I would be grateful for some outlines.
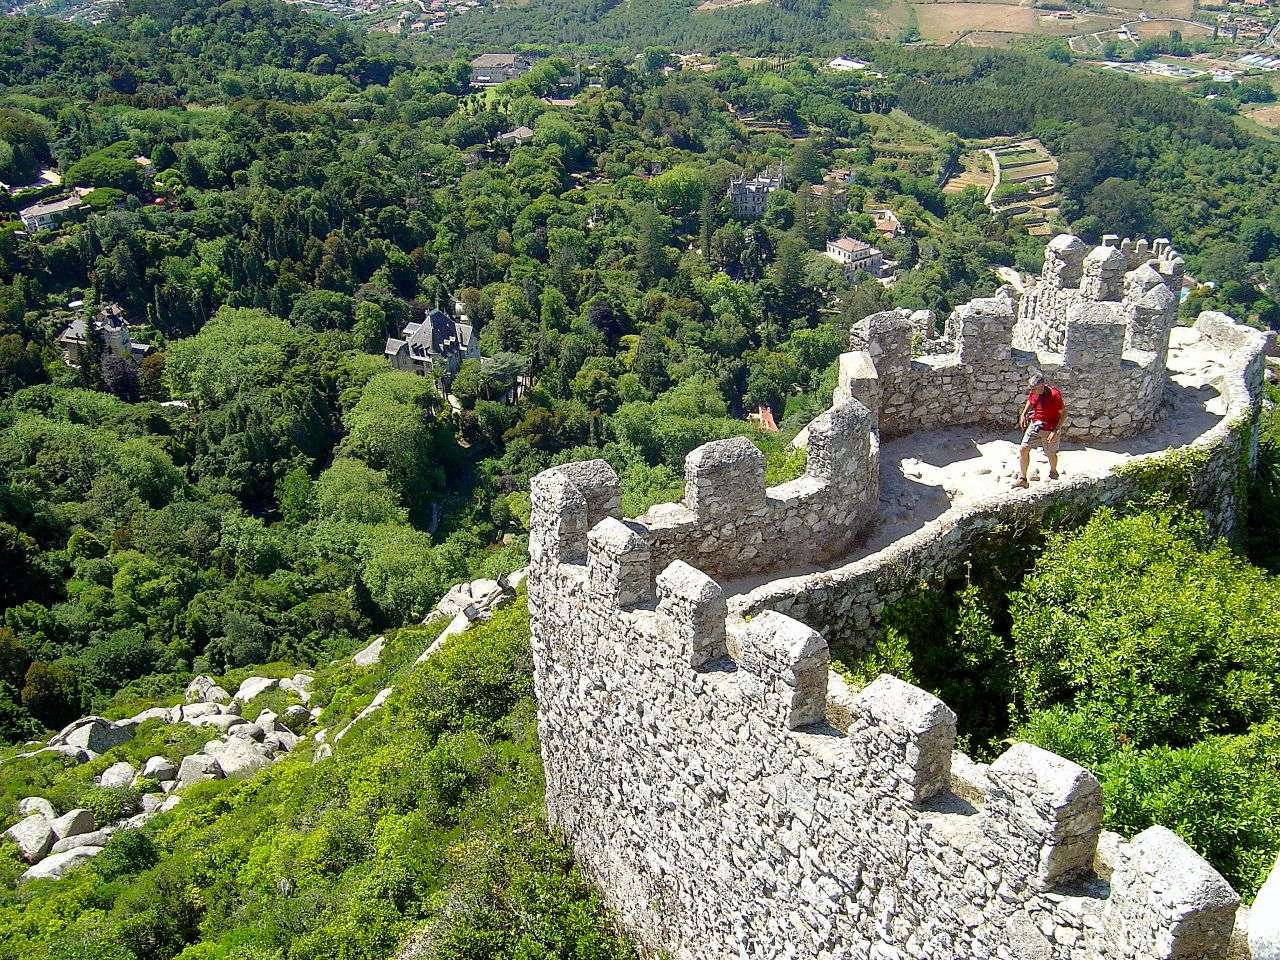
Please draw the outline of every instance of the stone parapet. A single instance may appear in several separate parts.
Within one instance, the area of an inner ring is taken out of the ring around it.
[[[1172,834],[1154,828],[1128,843],[1111,835],[1104,881],[1099,875],[1102,799],[1096,778],[1073,763],[1027,744],[1016,744],[988,767],[954,751],[956,715],[934,695],[885,674],[856,693],[830,671],[827,643],[817,631],[775,610],[744,618],[726,611],[723,594],[711,578],[676,559],[656,576],[656,605],[639,591],[637,530],[608,516],[590,529],[587,563],[556,561],[548,550],[528,582],[549,820],[571,839],[578,861],[644,948],[686,960],[795,957],[925,958],[982,956],[1060,960],[1141,960],[1225,957],[1238,899],[1223,879]]]

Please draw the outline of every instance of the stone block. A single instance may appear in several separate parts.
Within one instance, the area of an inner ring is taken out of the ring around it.
[[[1133,956],[1158,960],[1221,960],[1226,956],[1240,899],[1227,882],[1180,838],[1164,827],[1153,826],[1139,834],[1123,849],[1111,881],[1111,894],[1103,908],[1102,919],[1104,933],[1115,946],[1116,956]]]
[[[726,626],[727,606],[722,589],[713,579],[683,561],[677,560],[668,565],[657,577],[657,613],[665,618],[672,632],[673,643],[682,661],[695,669],[726,655]]]
[[[956,736],[956,715],[939,697],[888,674],[882,674],[869,684],[856,696],[848,736],[861,740],[867,755],[887,758],[909,801],[919,804],[946,788],[949,782],[951,758]]]
[[[610,604],[620,607],[628,607],[644,601],[650,596],[651,571],[650,564],[650,547],[643,527],[610,517],[602,520],[592,529],[588,537],[588,570],[593,595],[607,599]]]
[[[990,777],[1010,798],[1011,829],[1015,835],[1029,842],[1036,858],[1034,876],[1037,887],[1046,888],[1089,871],[1094,861],[1102,819],[1102,796],[1100,784],[1088,770],[1066,759],[1029,743],[1017,743],[990,765]]]
[[[796,620],[774,611],[766,611],[746,623],[740,634],[740,669],[750,677],[743,679],[751,700],[766,719],[792,730],[825,721],[827,681],[830,658],[828,646],[820,634]]]
[[[685,485],[684,504],[701,520],[739,517],[765,508],[764,468],[765,460],[763,453],[744,436],[709,442],[693,450],[685,459]]]

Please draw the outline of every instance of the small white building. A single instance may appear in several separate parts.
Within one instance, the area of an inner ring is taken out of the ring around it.
[[[534,136],[534,131],[527,126],[522,125],[509,131],[499,134],[496,139],[500,143],[516,146],[522,145],[531,141]]]
[[[868,62],[842,56],[838,56],[827,63],[829,69],[840,72],[853,72],[865,70],[868,66]]]
[[[847,236],[837,239],[828,241],[826,247],[826,255],[844,267],[846,273],[851,275],[860,271],[864,271],[879,279],[883,269],[883,255],[880,250],[862,241]]]

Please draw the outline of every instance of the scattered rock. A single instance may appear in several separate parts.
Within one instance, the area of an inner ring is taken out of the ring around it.
[[[333,751],[331,745],[325,743],[319,746],[314,754],[313,763],[317,763],[332,756]]]
[[[197,727],[209,727],[225,733],[233,728],[248,723],[243,718],[232,714],[219,714],[199,717],[189,721],[190,725]]]
[[[164,707],[155,707],[144,710],[129,719],[126,723],[136,726],[153,719],[159,720],[165,723],[176,722],[180,717],[181,706],[172,708]]]
[[[1252,952],[1252,960],[1280,960],[1280,857],[1278,857],[1267,879],[1259,891],[1249,913],[1248,942]]]
[[[280,688],[294,695],[304,704],[309,702],[311,695],[310,688],[314,678],[310,674],[299,673],[290,678],[282,679],[279,683]]]
[[[165,794],[171,794],[178,786],[176,779],[177,775],[175,771],[174,779],[165,780],[160,782],[160,789]]]
[[[263,745],[274,752],[292,752],[296,747],[299,741],[298,737],[286,728],[268,734]]]
[[[158,809],[157,813],[165,813],[170,811],[176,807],[182,800],[181,796],[175,794],[166,798]]]
[[[367,706],[350,722],[335,735],[334,742],[341,740],[354,725],[380,709],[393,692],[393,687],[380,690],[371,703]]]
[[[2,835],[16,843],[20,857],[28,863],[34,863],[40,860],[47,854],[54,843],[55,839],[49,820],[42,813],[33,813],[12,826]]]
[[[219,715],[224,712],[222,707],[215,703],[197,703],[176,708],[180,711],[179,719],[184,722],[189,722],[203,717]]]
[[[94,816],[89,810],[82,808],[76,808],[51,822],[52,832],[58,840],[91,832],[96,828]]]
[[[140,774],[145,778],[161,782],[172,780],[176,778],[178,771],[178,766],[172,761],[162,755],[154,755],[144,763]]]
[[[299,704],[295,704],[288,707],[285,711],[284,716],[289,723],[302,724],[310,723],[311,717],[311,711],[304,706]]]
[[[56,810],[49,800],[39,797],[27,797],[18,802],[17,811],[20,816],[28,816],[34,814],[41,814],[46,820],[51,821],[57,817]]]
[[[364,667],[375,665],[380,661],[385,645],[385,636],[379,636],[367,646],[353,655],[352,660],[356,665]]]
[[[50,850],[51,855],[57,855],[67,851],[87,846],[96,847],[103,847],[117,828],[107,826],[90,832],[67,837],[57,841]]]
[[[99,754],[126,742],[132,738],[132,730],[101,717],[93,716],[83,718],[62,731],[50,740],[50,746],[65,746],[84,749]]]
[[[262,726],[257,723],[246,722],[236,726],[228,732],[231,736],[261,743],[267,733]]]
[[[225,777],[232,778],[245,777],[270,765],[271,761],[264,748],[249,740],[236,737],[232,737],[217,746],[213,755]]]
[[[205,693],[218,684],[215,679],[206,675],[196,675],[189,683],[184,691],[184,699],[189,703],[203,702]]]
[[[20,877],[19,882],[37,879],[58,879],[74,868],[81,865],[101,852],[104,847],[98,846],[83,846],[48,857],[30,868]]]
[[[120,788],[130,786],[137,774],[136,768],[130,763],[122,761],[107,768],[101,775],[99,779],[100,786],[110,788]]]
[[[259,677],[249,677],[244,680],[236,692],[234,699],[242,703],[247,703],[267,690],[277,686],[279,681],[273,678]]]
[[[164,802],[161,797],[155,794],[147,794],[142,796],[140,804],[141,808],[144,813],[150,813],[159,809]]]
[[[187,756],[182,760],[177,777],[177,787],[181,788],[203,781],[222,778],[224,774],[218,760],[207,754],[198,753]]]

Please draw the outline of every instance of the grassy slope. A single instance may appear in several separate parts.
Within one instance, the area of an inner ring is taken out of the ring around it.
[[[613,933],[602,905],[578,873],[567,850],[550,836],[542,820],[543,788],[532,695],[527,616],[522,602],[451,642],[420,668],[411,663],[440,628],[410,628],[391,635],[383,663],[364,671],[345,663],[318,672],[315,691],[330,730],[336,730],[384,685],[397,687],[386,708],[355,727],[329,759],[313,765],[310,739],[293,755],[248,781],[213,781],[188,790],[177,810],[155,819],[144,831],[120,834],[99,858],[60,881],[13,885],[22,868],[8,851],[0,859],[0,960],[312,960],[373,960],[393,955],[411,935],[419,955],[437,957],[570,957],[588,960],[632,956],[630,947]],[[42,790],[64,804],[71,798],[86,769],[45,762],[38,770],[6,770],[9,783],[45,781]],[[98,765],[138,752],[136,743],[107,755]]]

